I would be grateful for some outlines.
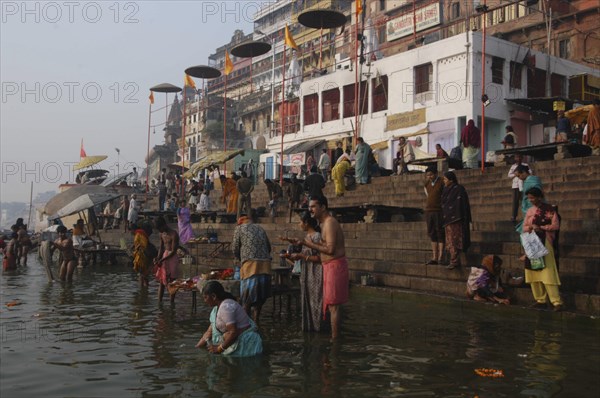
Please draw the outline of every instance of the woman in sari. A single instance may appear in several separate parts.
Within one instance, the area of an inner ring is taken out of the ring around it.
[[[358,143],[356,149],[356,160],[355,171],[356,182],[359,184],[367,184],[369,175],[369,156],[371,152],[371,147],[366,143],[362,137],[358,137],[357,141]]]
[[[558,246],[557,237],[557,233],[560,227],[559,222],[559,218],[555,207],[549,204],[544,203],[542,191],[538,188],[534,187],[525,192],[532,205],[526,213],[523,228],[523,232],[535,232],[549,252],[546,256],[542,257],[542,262],[533,270],[531,260],[527,259],[525,263],[525,282],[531,285],[531,288],[535,301],[534,308],[546,308],[546,303],[548,299],[553,306],[554,311],[562,311],[562,301],[559,293],[560,279],[558,273],[555,254]]]
[[[181,200],[179,208],[177,209],[178,231],[180,244],[183,245],[189,241],[194,238],[194,234],[191,223],[191,214],[190,210],[186,205],[185,200]]]
[[[302,307],[302,331],[320,331],[322,314],[323,292],[323,272],[319,252],[306,246],[302,246],[302,252],[288,254],[287,257],[294,261],[300,260],[302,264],[300,276]],[[307,233],[305,240],[309,240],[316,244],[321,243],[322,240],[317,220],[311,216],[310,212],[306,211],[300,215],[300,228]],[[285,238],[283,239],[289,242],[296,241]]]
[[[206,304],[213,307],[210,316],[210,325],[198,342],[196,348],[205,347],[211,353],[234,357],[244,357],[253,356],[262,353],[262,341],[256,325],[248,315],[244,309],[234,298],[231,294],[226,292],[221,284],[216,281],[209,281],[202,289],[203,298]]]
[[[345,191],[345,186],[344,177],[346,172],[350,169],[351,165],[350,160],[348,156],[344,157],[342,156],[338,162],[333,168],[331,172],[332,178],[334,182],[336,196],[343,196]]]
[[[232,214],[237,214],[237,206],[239,193],[238,193],[236,180],[233,178],[227,178],[222,175],[220,176],[222,188],[222,203],[224,203],[226,207],[226,213]]]
[[[153,260],[157,253],[156,249],[149,241],[149,237],[152,233],[152,226],[146,223],[145,223],[139,228],[135,229],[133,247],[133,270],[139,274],[140,287],[145,288],[149,287],[149,280],[148,278]]]
[[[470,224],[472,220],[468,195],[464,187],[458,184],[456,175],[452,172],[446,172],[443,178],[444,188],[441,199],[442,203],[443,223],[445,228],[446,244],[447,249],[451,256],[450,263],[446,268],[453,269],[460,266],[460,262],[459,253],[462,251],[466,252],[470,245]]]

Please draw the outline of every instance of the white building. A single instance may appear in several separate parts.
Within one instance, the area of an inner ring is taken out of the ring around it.
[[[362,98],[359,135],[378,150],[379,164],[389,169],[396,149],[396,141],[399,136],[408,136],[424,152],[435,154],[435,144],[440,143],[448,152],[459,143],[461,129],[469,119],[475,120],[477,126],[481,125],[482,36],[480,32],[469,32],[362,65]],[[500,149],[505,126],[512,125],[519,136],[519,145],[542,144],[545,123],[556,116],[549,113],[544,120],[524,111],[512,99],[544,97],[545,73],[548,63],[546,54],[487,35],[485,65],[485,91],[491,102],[485,109],[485,151]],[[354,93],[355,71],[349,68],[303,82],[300,89],[300,128],[297,133],[284,136],[286,149],[306,140],[334,140],[353,136],[355,123],[354,110]],[[567,97],[568,77],[583,73],[599,76],[599,71],[557,57],[550,57],[552,96]],[[268,150],[276,153],[280,152],[281,137],[273,137],[268,142]]]

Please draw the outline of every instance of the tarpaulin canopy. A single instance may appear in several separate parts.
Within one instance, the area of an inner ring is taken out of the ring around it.
[[[75,214],[119,197],[120,194],[113,192],[106,192],[102,193],[92,193],[84,194],[76,198],[57,211],[57,213],[49,217],[49,219],[54,219],[64,217]]]
[[[100,185],[104,187],[109,187],[117,185],[122,182],[127,180],[126,179],[133,173],[131,172],[124,172],[126,173],[122,173],[115,176],[110,177],[103,181]]]
[[[51,219],[63,217],[75,213],[116,198],[122,195],[127,195],[133,192],[133,189],[129,187],[119,188],[111,188],[98,185],[76,185],[56,195],[49,200],[44,207],[44,211]]]
[[[190,163],[188,160],[184,160],[186,161],[181,161],[170,164],[169,167],[176,168],[182,168],[189,169]]]
[[[565,116],[570,119],[571,123],[574,124],[580,124],[584,121],[583,120],[587,119],[588,113],[593,109],[593,105],[590,105],[592,104],[580,107],[565,112]]]
[[[75,171],[92,166],[106,159],[109,156],[103,155],[98,155],[96,156],[88,156],[81,158],[80,162],[73,166],[73,170]]]
[[[193,177],[199,172],[204,169],[212,165],[220,164],[224,163],[238,155],[244,153],[244,149],[240,150],[218,151],[208,154],[192,165],[189,171],[184,174],[184,177],[189,178]]]
[[[284,150],[284,155],[288,154],[303,153],[310,151],[324,143],[325,143],[325,140],[312,140],[310,141],[304,141],[294,145]]]

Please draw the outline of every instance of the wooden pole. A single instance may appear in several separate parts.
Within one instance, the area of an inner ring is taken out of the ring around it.
[[[149,108],[148,126],[147,141],[147,146],[146,167],[146,194],[148,194],[149,190],[149,158],[150,144],[150,140],[151,120],[152,104],[150,101]]]
[[[285,125],[285,77],[286,61],[286,57],[287,47],[284,40],[283,58],[282,79],[282,102],[280,114],[281,124],[281,137],[280,160],[280,185],[283,189],[283,162],[284,148],[283,150],[284,145]]]
[[[485,95],[485,78],[486,64],[485,60],[486,56],[486,30],[487,10],[482,15],[482,23],[483,27],[482,32],[482,56],[481,67],[482,71],[481,86],[482,84],[481,91],[482,95],[481,104],[481,113],[482,117],[481,124],[481,143],[480,147],[481,153],[481,172],[484,173],[485,171],[485,110],[486,106],[483,100],[483,95]],[[486,7],[486,0],[484,0],[484,7]]]

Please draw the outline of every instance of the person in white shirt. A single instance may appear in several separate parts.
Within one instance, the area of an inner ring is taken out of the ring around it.
[[[127,217],[128,227],[130,229],[132,225],[136,224],[138,217],[139,205],[137,199],[137,195],[132,193],[131,198],[129,205],[129,208]]]
[[[200,196],[200,198],[196,208],[196,210],[207,223],[208,221],[209,214],[211,207],[211,202],[209,196],[210,191],[207,189],[205,189]],[[214,223],[216,220],[216,215],[210,215],[210,216]]]
[[[328,175],[329,169],[331,165],[331,161],[326,149],[322,149],[322,153],[319,159],[318,166],[317,166],[323,177],[326,182],[328,179]]]
[[[512,180],[513,199],[512,206],[512,214],[511,221],[516,222],[519,207],[521,202],[523,186],[523,180],[516,176],[516,169],[519,165],[523,165],[528,167],[530,171],[530,174],[533,174],[533,169],[526,163],[522,162],[522,154],[515,154],[514,159],[515,163],[511,167],[508,173],[508,177],[513,179]]]
[[[130,186],[136,187],[138,183],[138,180],[139,176],[136,167],[133,167],[133,170],[130,176]]]

